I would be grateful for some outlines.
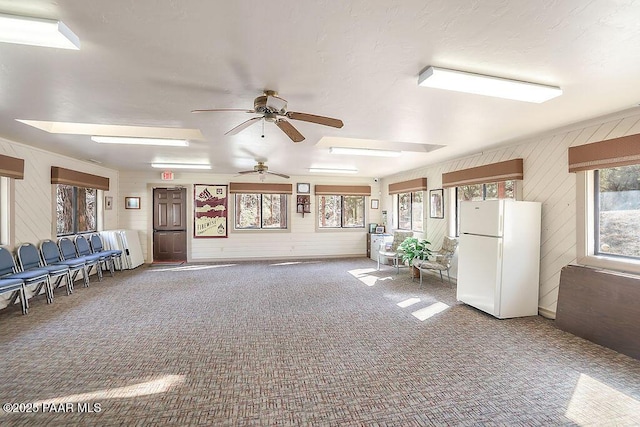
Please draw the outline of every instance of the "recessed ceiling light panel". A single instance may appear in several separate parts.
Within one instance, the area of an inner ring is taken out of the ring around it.
[[[563,93],[561,88],[533,83],[507,79],[430,66],[420,74],[418,81],[419,86],[436,88],[515,100],[536,103],[541,103],[561,95]]]

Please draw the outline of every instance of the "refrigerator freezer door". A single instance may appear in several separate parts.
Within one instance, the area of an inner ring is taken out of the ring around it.
[[[462,201],[460,209],[460,233],[475,234],[489,236],[503,236],[502,224],[503,212],[503,201],[499,200],[491,200],[489,201]]]
[[[464,234],[460,236],[457,285],[457,299],[465,303],[500,318],[500,294],[502,259],[502,238]]]

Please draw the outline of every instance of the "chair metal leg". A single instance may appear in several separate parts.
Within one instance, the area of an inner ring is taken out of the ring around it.
[[[441,280],[443,283],[443,279],[442,270],[439,270]]]
[[[449,269],[445,270],[447,271],[447,275],[449,284],[451,284],[450,275]]]
[[[28,300],[26,296],[26,288],[24,284],[23,285],[20,292],[21,292],[20,298],[21,300],[22,311],[23,315],[24,315],[28,314],[29,304],[28,305]]]
[[[379,272],[380,268],[380,254],[378,254],[377,259],[377,269]]]
[[[423,273],[421,269],[419,269],[420,279],[420,289],[422,286],[422,284],[423,280],[422,275]]]
[[[52,303],[54,298],[53,287],[52,285],[49,277],[48,276],[45,285],[45,290],[47,297],[47,303],[51,304]]]

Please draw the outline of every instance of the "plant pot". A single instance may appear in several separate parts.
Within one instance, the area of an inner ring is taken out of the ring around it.
[[[411,277],[414,278],[419,278],[420,276],[420,270],[414,266],[412,264],[411,269]]]

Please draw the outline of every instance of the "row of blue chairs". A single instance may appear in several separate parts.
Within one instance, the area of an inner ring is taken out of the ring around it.
[[[53,290],[61,286],[65,280],[67,295],[73,294],[74,282],[78,274],[81,273],[84,286],[88,288],[90,271],[95,268],[98,280],[102,281],[102,272],[103,266],[108,269],[113,278],[117,260],[120,271],[122,268],[122,251],[104,249],[99,234],[94,234],[88,239],[82,235],[76,236],[75,241],[65,237],[60,239],[57,244],[51,240],[44,240],[41,244],[39,249],[31,243],[24,243],[17,248],[15,258],[7,248],[0,247],[0,294],[11,293],[10,304],[15,304],[19,298],[23,314],[27,314],[29,307],[26,288],[30,286],[35,286],[34,295],[40,294],[44,290],[48,303],[53,303]]]

